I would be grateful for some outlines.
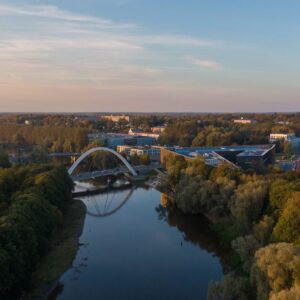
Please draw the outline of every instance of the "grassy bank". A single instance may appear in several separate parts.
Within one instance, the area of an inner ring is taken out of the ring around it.
[[[64,220],[62,226],[51,241],[50,250],[40,263],[37,270],[33,276],[33,289],[25,299],[39,299],[44,297],[55,285],[56,280],[71,266],[79,246],[79,240],[83,227],[86,211],[86,207],[82,201],[78,200],[73,200],[64,217]]]

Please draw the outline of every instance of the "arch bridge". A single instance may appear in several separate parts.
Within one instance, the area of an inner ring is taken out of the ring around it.
[[[120,154],[114,150],[109,148],[103,147],[96,147],[87,151],[80,156],[73,165],[69,168],[68,172],[71,177],[72,175],[75,170],[83,160],[92,154],[99,151],[103,151],[112,153],[114,155],[124,164],[131,174],[131,175],[135,177],[139,175],[136,172],[126,159]]]

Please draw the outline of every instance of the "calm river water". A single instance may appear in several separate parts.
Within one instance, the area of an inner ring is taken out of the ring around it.
[[[82,198],[86,205],[88,210],[82,235],[80,239],[81,246],[72,267],[61,277],[60,281],[64,287],[56,299],[69,300],[85,299],[98,300],[125,300],[181,299],[192,300],[206,299],[207,287],[210,281],[220,279],[223,273],[221,261],[221,247],[217,244],[213,233],[209,230],[207,222],[204,218],[198,217],[185,216],[177,210],[165,208],[165,198],[157,190],[151,189],[138,188],[131,190],[126,190]]]

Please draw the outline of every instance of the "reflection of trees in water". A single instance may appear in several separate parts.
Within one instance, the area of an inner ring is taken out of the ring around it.
[[[165,196],[161,196],[161,204],[155,208],[158,214],[158,218],[165,221],[172,227],[176,227],[179,231],[183,233],[183,239],[186,241],[198,246],[200,248],[212,253],[220,258],[223,268],[226,268],[229,257],[230,253],[229,249],[225,249],[221,244],[216,233],[211,229],[211,225],[212,225],[206,217],[202,215],[197,215],[185,214],[173,205],[167,204]]]
[[[59,282],[58,282],[54,288],[47,297],[47,300],[53,300],[57,299],[57,298],[61,293],[62,295],[62,293],[64,289],[64,287],[63,283]]]

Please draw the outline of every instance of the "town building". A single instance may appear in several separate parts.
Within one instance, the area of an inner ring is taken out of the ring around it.
[[[244,124],[242,125],[251,124],[255,124],[257,123],[256,120],[252,119],[246,119],[242,117],[239,119],[235,119],[233,122],[236,124]]]
[[[130,121],[130,116],[126,115],[103,115],[105,116],[100,116],[104,119],[109,120],[116,123],[120,121],[120,120],[124,120],[128,122]]]
[[[296,151],[300,150],[300,138],[295,136],[295,134],[293,133],[271,133],[269,139],[271,143],[274,143],[278,141],[282,141],[287,142],[291,144],[293,150]]]
[[[133,148],[131,146],[123,145],[118,145],[116,149],[118,153],[124,153],[128,155],[130,154],[130,150]]]
[[[151,132],[156,134],[160,134],[164,132],[166,128],[166,126],[164,125],[162,126],[157,126],[151,127]]]
[[[107,134],[102,134],[102,141],[103,139],[105,145],[108,147],[115,149],[119,146],[125,145],[130,146],[146,146],[156,145],[156,139],[151,137],[139,136],[132,136],[127,134],[111,133],[105,133]]]
[[[215,167],[223,163],[227,163],[229,165],[234,168],[251,169],[260,172],[266,167],[274,162],[275,145],[245,145],[243,146],[235,146],[213,147],[195,147],[183,148],[179,147],[163,148],[161,150],[161,163],[163,163],[167,157],[171,155],[180,156],[184,157],[187,161],[191,161],[197,157],[202,157],[207,165]]]
[[[143,130],[139,128],[130,128],[128,134],[133,136],[137,135],[141,135],[139,134],[143,133]]]
[[[289,125],[292,123],[288,121],[276,121],[275,123],[279,125]]]
[[[138,146],[134,147],[126,146],[119,146],[118,145],[117,150],[119,153],[125,153],[130,156],[135,155],[140,156],[145,155],[149,155],[151,161],[160,161],[160,147],[150,146]]]
[[[149,132],[144,132],[143,130],[139,129],[130,129],[128,133],[129,135],[134,136],[139,136],[148,137],[152,138],[157,139],[159,138],[160,134]]]
[[[294,133],[271,133],[270,136],[270,142],[274,142],[282,140],[287,141],[297,138],[296,137]]]
[[[269,148],[265,149],[259,149],[247,150],[240,153],[236,156],[236,165],[237,165],[243,169],[247,170],[248,169],[252,169],[258,171],[263,171],[266,166],[270,165],[274,162],[274,158],[272,154],[271,148],[267,149]]]

